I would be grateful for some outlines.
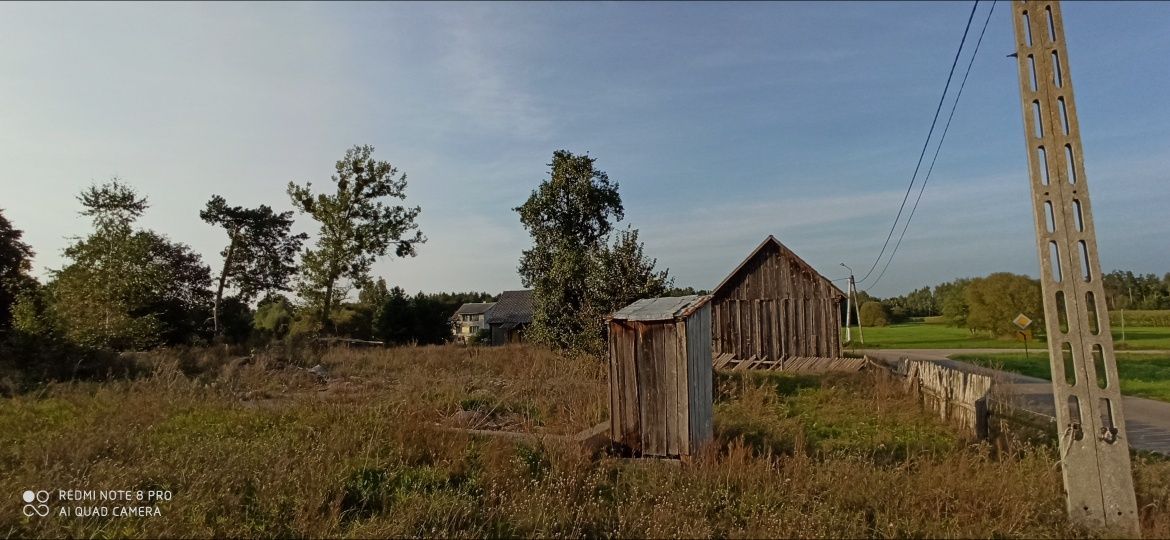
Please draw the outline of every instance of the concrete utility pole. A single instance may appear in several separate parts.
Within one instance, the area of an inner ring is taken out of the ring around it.
[[[1140,536],[1140,531],[1113,344],[1106,310],[1097,247],[1059,2],[1032,0],[1012,2],[1022,109],[1026,138],[1047,335],[1067,506],[1071,520],[1107,536]]]

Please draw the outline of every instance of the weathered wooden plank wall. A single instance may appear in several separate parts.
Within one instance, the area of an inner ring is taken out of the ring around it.
[[[689,424],[688,452],[694,453],[713,438],[713,373],[712,360],[710,355],[712,334],[710,329],[712,313],[709,303],[690,316],[686,329],[686,346],[689,386],[690,392],[688,396],[690,412]]]
[[[757,359],[739,360],[729,355],[714,360],[714,368],[719,369],[728,369],[734,371],[745,370],[778,371],[798,373],[857,372],[862,370],[867,364],[867,360],[860,358],[844,358],[786,357],[778,361]]]
[[[610,427],[613,440],[641,455],[678,456],[691,454],[712,438],[713,391],[711,351],[711,310],[708,303],[681,320],[653,321],[629,321],[613,320],[609,321],[610,393]]]
[[[977,438],[985,438],[987,434],[987,401],[993,381],[989,376],[961,371],[927,361],[908,360],[907,365],[907,385],[918,393],[927,407],[935,410],[941,418],[955,423],[969,430]]]
[[[818,274],[789,252],[774,243],[766,243],[713,293],[712,308],[713,325],[712,342],[714,359],[729,353],[737,360],[754,360],[776,361],[788,357],[840,357],[841,295],[828,280]]]

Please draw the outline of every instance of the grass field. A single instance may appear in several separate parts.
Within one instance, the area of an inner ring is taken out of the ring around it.
[[[861,345],[857,328],[853,328],[853,346],[858,348],[917,349],[972,349],[987,348],[1024,349],[1024,342],[1019,339],[992,339],[983,334],[973,334],[967,330],[936,323],[906,323],[883,327],[863,328],[865,343]],[[1170,327],[1127,327],[1124,342],[1119,328],[1112,328],[1117,350],[1131,350],[1170,349]],[[1044,340],[1029,340],[1029,347],[1043,350],[1046,346]]]
[[[1159,354],[1120,353],[1116,356],[1122,394],[1144,397],[1170,402],[1170,354],[1163,355]],[[980,365],[1051,380],[1051,371],[1047,352],[1033,353],[1027,358],[1021,353],[973,354],[952,355],[953,359],[966,361]]]
[[[809,377],[757,374],[720,374],[716,384],[715,445],[684,463],[623,459],[546,437],[540,443],[469,435],[434,428],[449,425],[568,434],[596,424],[606,418],[606,366],[597,360],[565,357],[535,348],[514,346],[488,349],[433,347],[328,352],[293,359],[261,354],[249,363],[206,351],[152,353],[139,358],[154,365],[153,375],[135,380],[63,383],[3,400],[0,415],[0,491],[79,489],[170,490],[174,498],[158,505],[163,515],[150,518],[80,517],[26,518],[15,504],[0,505],[0,537],[908,537],[1084,537],[1067,524],[1057,455],[1050,443],[970,444],[906,397],[895,384],[871,375]],[[1134,462],[1139,507],[1146,537],[1170,537],[1170,461],[1140,456]],[[326,381],[302,369],[319,361],[330,371]]]

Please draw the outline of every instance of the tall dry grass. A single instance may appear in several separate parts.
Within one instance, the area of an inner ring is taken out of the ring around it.
[[[777,537],[800,536],[863,537],[1067,537],[1085,534],[1066,525],[1059,473],[1051,447],[1026,445],[1008,453],[965,442],[886,382],[864,376],[797,377],[720,375],[718,385],[715,444],[684,464],[598,456],[554,436],[527,441],[477,437],[433,428],[459,420],[541,434],[571,434],[605,420],[607,399],[604,364],[587,358],[568,358],[540,349],[520,346],[497,348],[418,347],[375,350],[263,353],[244,361],[223,350],[168,351],[138,359],[153,369],[151,377],[110,382],[57,384],[3,401],[0,410],[0,493],[12,494],[9,504],[0,506],[0,537],[403,537]],[[25,518],[16,499],[24,489],[170,489],[175,495],[156,518]],[[1170,467],[1165,460],[1138,459],[1135,473],[1147,536],[1170,536]],[[306,369],[319,362],[328,370],[326,380]]]

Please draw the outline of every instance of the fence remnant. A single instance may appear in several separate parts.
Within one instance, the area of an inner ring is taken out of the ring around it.
[[[710,296],[691,296],[638,300],[609,316],[610,426],[612,440],[638,455],[647,456],[676,457],[693,454],[713,438],[713,372],[711,356],[711,321]]]
[[[744,360],[737,359],[733,354],[724,354],[714,360],[715,369],[775,371],[795,373],[815,373],[860,371],[869,363],[865,358],[843,358],[791,357],[776,360],[760,359],[754,356]]]
[[[1072,521],[1109,536],[1139,536],[1140,530],[1109,318],[1105,316],[1104,293],[1070,69],[1059,1],[1030,0],[1014,2],[1013,11],[1021,104],[1029,166],[1034,218],[1054,397],[1068,513]]]
[[[899,367],[906,379],[905,384],[907,389],[920,396],[927,407],[936,411],[943,420],[955,423],[968,430],[976,439],[986,439],[988,435],[988,421],[989,403],[993,379],[989,376],[962,371],[944,366],[928,361],[906,360]]]

